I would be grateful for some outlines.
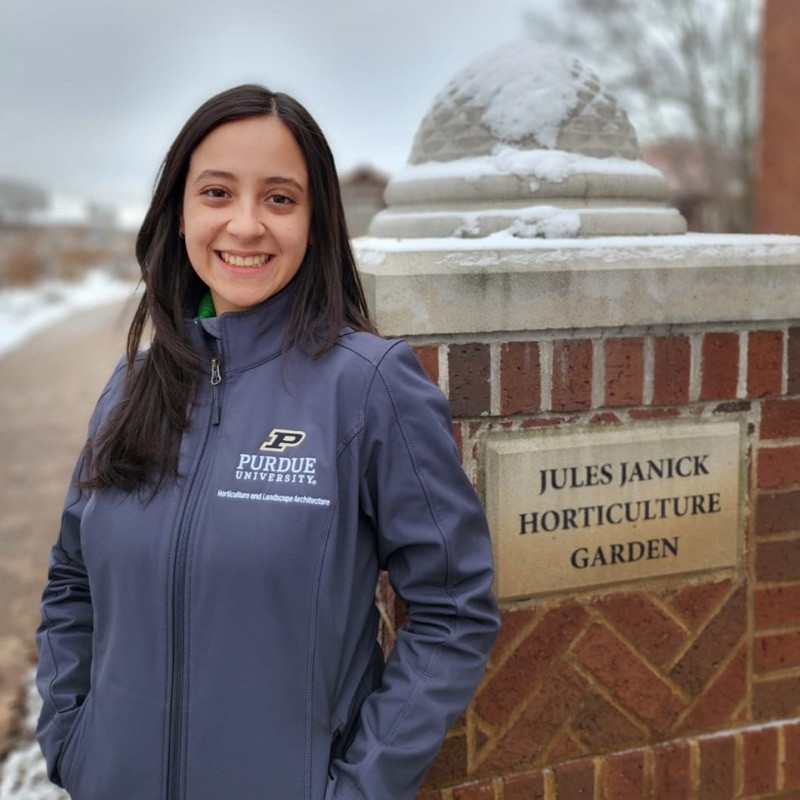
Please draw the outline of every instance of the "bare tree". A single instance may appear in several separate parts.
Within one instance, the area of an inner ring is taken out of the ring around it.
[[[553,2],[533,5],[524,13],[528,34],[559,44],[590,63],[627,108],[642,138],[691,140],[699,149],[706,172],[705,181],[717,217],[712,225],[716,230],[749,231],[754,223],[755,145],[759,120],[760,70],[759,48],[763,0],[561,0],[561,14],[553,13]]]

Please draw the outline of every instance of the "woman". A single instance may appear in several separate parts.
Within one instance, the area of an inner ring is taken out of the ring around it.
[[[145,291],[128,336],[128,353],[100,397],[69,493],[43,599],[38,684],[44,701],[38,733],[51,778],[78,800],[346,800],[411,799],[450,724],[466,705],[484,668],[497,626],[489,538],[479,504],[459,465],[445,401],[424,375],[407,345],[375,336],[349,245],[333,157],[316,123],[295,100],[257,86],[241,86],[210,99],[189,119],[168,153],[136,244]],[[375,582],[382,567],[407,605],[408,619],[385,666],[376,640]],[[147,321],[153,329],[149,350],[139,352]]]

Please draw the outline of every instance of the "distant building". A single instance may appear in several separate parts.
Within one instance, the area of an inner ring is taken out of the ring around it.
[[[797,145],[800,134],[800,60],[797,55],[800,44],[800,4],[795,0],[766,0],[762,44],[762,117],[759,154],[759,168],[757,210],[757,231],[764,233],[800,234],[800,151]]]
[[[642,157],[648,163],[660,170],[669,182],[671,202],[687,220],[688,229],[694,231],[725,231],[724,215],[712,190],[706,160],[706,152],[700,143],[691,139],[671,138],[664,140],[641,144]],[[742,187],[730,186],[729,190],[732,204],[741,203],[743,199]]]
[[[350,238],[354,238],[366,235],[370,223],[375,214],[386,207],[383,196],[388,180],[388,175],[368,165],[362,165],[340,176],[340,182]]]

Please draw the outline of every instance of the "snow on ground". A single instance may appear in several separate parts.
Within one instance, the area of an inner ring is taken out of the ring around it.
[[[0,356],[22,345],[33,334],[80,310],[131,297],[135,289],[135,283],[120,280],[101,270],[93,270],[80,282],[47,281],[32,287],[16,287],[0,290]],[[0,800],[69,800],[68,795],[48,781],[43,760],[33,736],[41,702],[31,678],[27,687],[27,716],[25,722],[25,732],[30,741],[11,753],[0,765]]]
[[[19,346],[32,335],[79,310],[93,307],[130,297],[135,289],[135,283],[121,280],[100,269],[96,269],[87,273],[81,282],[45,281],[33,287],[13,287],[0,290],[0,356]],[[0,795],[0,800],[4,800],[4,796]]]
[[[45,765],[37,743],[32,741],[12,752],[0,766],[0,800],[69,800],[68,794],[50,783],[46,775]],[[32,674],[27,685],[27,712],[24,724],[25,733],[33,740],[36,723],[41,705]]]

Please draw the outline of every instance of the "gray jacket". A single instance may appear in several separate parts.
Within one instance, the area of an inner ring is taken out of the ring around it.
[[[198,394],[181,447],[180,479],[145,503],[138,494],[70,489],[42,603],[38,684],[44,703],[37,734],[52,778],[79,800],[401,800],[412,797],[450,725],[466,706],[482,673],[499,623],[493,597],[491,544],[481,507],[460,465],[445,399],[424,375],[408,345],[362,333],[344,332],[333,349],[315,360],[296,347],[282,353],[291,286],[255,309],[191,323],[197,344],[209,353],[209,377]],[[379,569],[386,569],[409,614],[385,667],[376,640],[375,584]],[[120,399],[125,371],[121,364],[101,396],[89,427],[92,435]]]

